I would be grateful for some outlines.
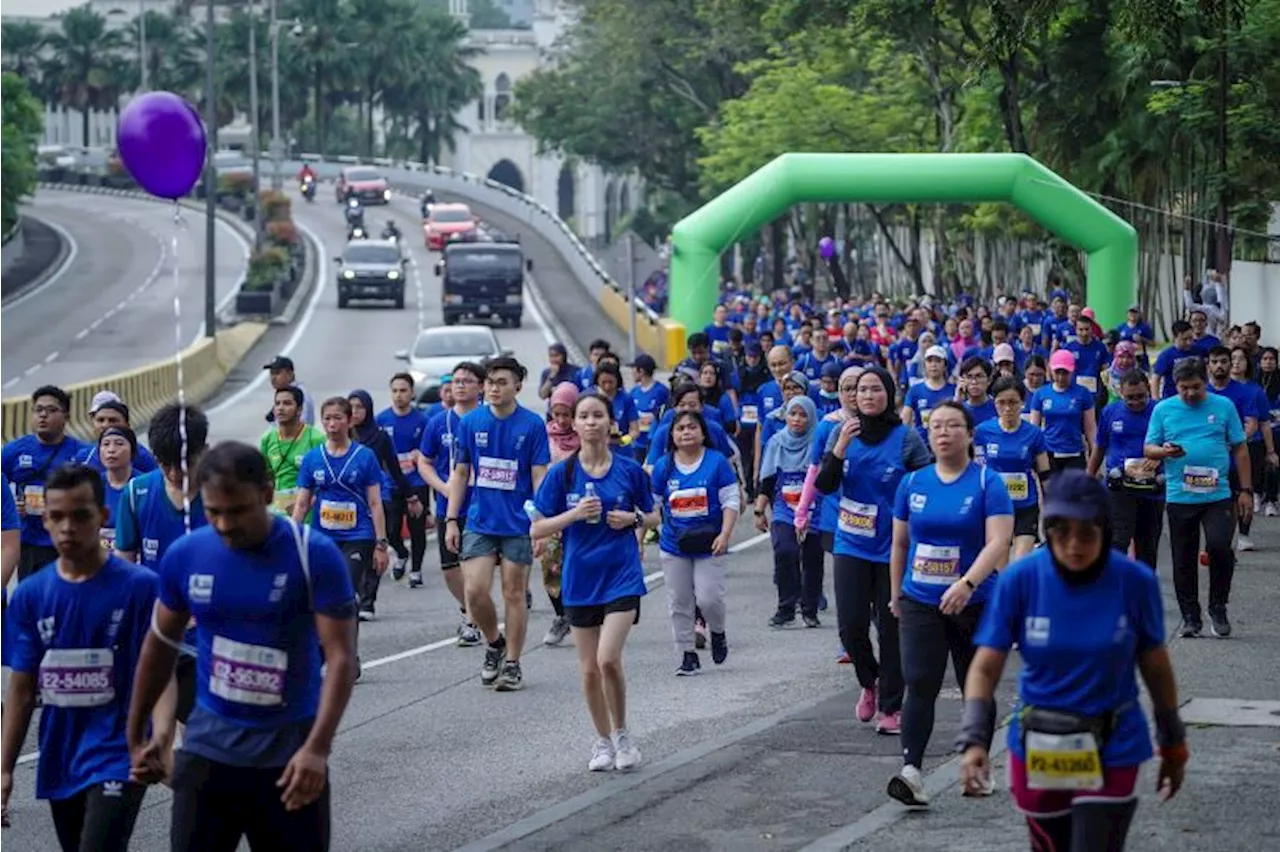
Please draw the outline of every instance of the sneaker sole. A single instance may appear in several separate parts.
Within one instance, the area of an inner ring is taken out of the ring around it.
[[[681,677],[687,677],[694,676],[698,674],[700,670],[696,669],[691,671],[687,671],[682,669],[678,669],[675,674]]]
[[[615,768],[612,763],[607,765],[599,767],[588,766],[589,772],[606,772],[611,771]]]
[[[1224,632],[1221,632],[1211,624],[1209,628],[1210,633],[1214,638],[1225,639],[1230,638],[1232,631],[1230,628]]]
[[[456,646],[462,648],[477,647],[480,643],[479,639],[474,641],[460,638],[455,641]]]
[[[523,682],[513,683],[499,681],[495,686],[495,691],[500,692],[513,692],[523,690]]]
[[[890,797],[904,805],[915,808],[928,808],[928,802],[917,799],[914,790],[900,777],[895,776],[888,784],[887,792]]]
[[[620,772],[625,772],[632,771],[641,766],[642,761],[638,760],[636,762],[625,766],[619,765],[615,762],[614,769]]]
[[[497,674],[490,678],[483,674],[481,676],[481,682],[483,686],[492,687],[497,683],[498,678]]]

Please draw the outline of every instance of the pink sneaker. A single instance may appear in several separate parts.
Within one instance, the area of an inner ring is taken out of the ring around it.
[[[894,711],[893,713],[881,714],[876,723],[875,729],[877,734],[890,735],[899,735],[901,730],[900,719],[900,713]]]
[[[855,708],[855,714],[857,719],[861,722],[865,723],[871,721],[876,714],[877,700],[877,692],[874,687],[869,689],[864,687],[861,691],[860,696]]]

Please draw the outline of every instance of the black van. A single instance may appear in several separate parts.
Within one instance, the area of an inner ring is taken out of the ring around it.
[[[520,245],[515,242],[453,242],[447,244],[435,268],[437,276],[442,277],[442,311],[446,325],[454,325],[462,318],[485,319],[498,318],[503,324],[518,328],[522,323],[524,274],[532,269],[532,262],[524,259]]]

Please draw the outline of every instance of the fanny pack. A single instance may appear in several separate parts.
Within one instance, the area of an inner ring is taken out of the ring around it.
[[[1116,728],[1120,715],[1131,707],[1133,702],[1127,702],[1115,710],[1102,715],[1090,716],[1067,711],[1055,710],[1032,706],[1023,706],[1019,716],[1024,747],[1028,732],[1040,733],[1061,736],[1085,733],[1091,733],[1096,737],[1100,747],[1106,743]]]
[[[690,556],[708,556],[712,554],[714,541],[720,535],[720,528],[709,525],[703,525],[686,530],[677,537],[676,543],[681,552]]]
[[[1105,714],[1091,716],[1065,711],[1027,706],[1020,711],[1021,736],[1025,759],[1026,781],[1029,790],[1097,791],[1103,788],[1105,776],[1101,756],[1107,742],[1117,726],[1119,716],[1134,704],[1127,702],[1118,708]]]

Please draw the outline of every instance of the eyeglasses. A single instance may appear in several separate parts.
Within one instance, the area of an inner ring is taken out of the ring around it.
[[[38,405],[33,407],[33,413],[37,415],[51,415],[59,413],[63,413],[64,410],[59,406],[45,405]]]
[[[469,377],[465,378],[455,378],[451,380],[451,384],[456,385],[477,385],[481,382],[474,378]]]
[[[1000,408],[1021,408],[1023,402],[1019,399],[998,399],[994,401],[996,406]]]
[[[951,432],[966,431],[967,427],[965,423],[961,422],[952,422],[942,421],[942,422],[931,420],[928,427],[930,432]]]

